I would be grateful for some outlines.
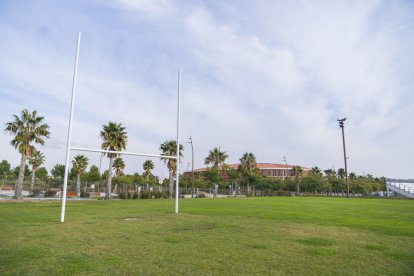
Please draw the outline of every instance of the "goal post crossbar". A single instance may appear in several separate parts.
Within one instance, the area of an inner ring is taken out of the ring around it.
[[[177,159],[177,156],[158,155],[156,154],[138,153],[122,151],[103,150],[97,149],[82,148],[76,147],[70,147],[71,150],[76,151],[96,152],[105,153],[113,153],[122,155],[141,156],[153,157],[158,158]]]

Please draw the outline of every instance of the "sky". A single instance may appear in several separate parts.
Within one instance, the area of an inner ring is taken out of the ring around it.
[[[100,148],[99,133],[103,125],[111,121],[125,125],[128,133],[127,151],[160,154],[159,144],[176,137],[177,89],[177,70],[182,70],[180,140],[185,149],[180,171],[191,169],[191,147],[187,142],[191,135],[194,144],[195,168],[204,167],[204,159],[212,148],[219,147],[229,155],[227,163],[237,163],[245,151],[254,153],[258,162],[282,163],[285,155],[288,164],[326,169],[343,167],[342,135],[336,119],[346,117],[345,132],[349,172],[399,178],[414,178],[414,77],[414,1],[350,1],[280,1],[276,0],[240,1],[178,1],[157,0],[69,1],[16,1],[0,0],[0,122],[2,128],[24,109],[36,110],[50,126],[51,136],[40,149],[46,156],[46,166],[49,170],[57,163],[65,163],[67,135],[77,34],[82,32],[73,126],[72,146]],[[14,166],[19,165],[20,155],[9,143],[13,136],[1,131],[0,136],[0,160],[6,159]],[[142,163],[149,158],[124,156],[127,173],[142,172]],[[154,159],[156,175],[168,177],[167,168],[160,160]],[[100,153],[86,153],[91,164],[100,165]],[[108,158],[102,158],[102,171],[108,167]]]

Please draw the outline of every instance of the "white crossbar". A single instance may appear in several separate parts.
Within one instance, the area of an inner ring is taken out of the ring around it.
[[[162,158],[177,159],[177,156],[158,155],[156,154],[138,153],[131,152],[115,151],[108,150],[92,149],[86,148],[70,147],[71,150],[80,151],[94,152],[109,153],[113,153],[123,155],[142,156],[153,157]]]

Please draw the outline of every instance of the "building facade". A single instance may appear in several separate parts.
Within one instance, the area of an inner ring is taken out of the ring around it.
[[[257,167],[259,171],[260,175],[269,177],[278,178],[282,178],[282,179],[286,177],[293,176],[293,174],[292,170],[294,166],[294,165],[279,164],[269,163],[257,163]],[[240,164],[229,164],[226,166],[230,169],[232,169],[237,170]],[[306,174],[310,169],[305,167],[299,166],[301,167],[304,174]],[[209,168],[200,168],[195,170],[195,172],[200,172],[205,171]],[[186,175],[191,174],[191,171],[188,171],[183,174]]]

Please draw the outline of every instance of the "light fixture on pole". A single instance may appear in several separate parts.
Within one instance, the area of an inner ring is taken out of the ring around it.
[[[285,162],[286,170],[283,174],[283,179],[286,177],[288,177],[288,167],[287,163],[286,156],[283,156],[283,161]]]
[[[349,188],[348,177],[347,164],[346,147],[345,143],[344,126],[344,121],[346,121],[346,118],[341,118],[343,119],[338,119],[339,125],[342,130],[343,149],[344,158],[345,170],[345,175],[347,191],[347,197],[349,197]]]
[[[195,186],[194,169],[194,154],[193,141],[191,136],[190,135],[189,140],[187,143],[191,144],[192,152],[192,191],[191,193],[193,199],[195,192]]]

